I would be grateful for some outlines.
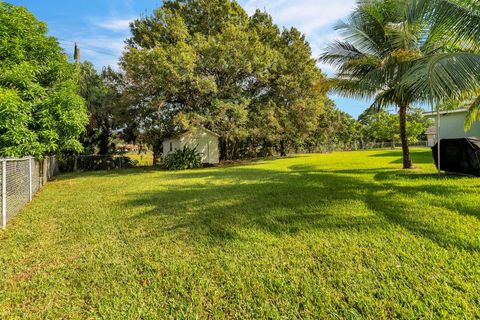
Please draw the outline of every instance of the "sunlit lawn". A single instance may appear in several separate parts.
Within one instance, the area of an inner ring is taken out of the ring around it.
[[[353,152],[324,155],[302,155],[287,159],[256,162],[249,165],[207,169],[184,172],[165,172],[152,169],[142,169],[65,175],[45,187],[0,237],[0,318],[98,318],[121,319],[192,318],[372,318],[480,318],[480,179],[448,177],[437,181],[429,150],[416,149],[413,154],[417,169],[409,172],[400,171],[400,151]]]
[[[152,166],[153,162],[153,155],[152,153],[148,153],[146,154],[142,153],[138,154],[139,153],[131,152],[133,153],[128,153],[124,155],[127,157],[128,157],[133,160],[136,161],[136,165],[140,167],[147,166]]]

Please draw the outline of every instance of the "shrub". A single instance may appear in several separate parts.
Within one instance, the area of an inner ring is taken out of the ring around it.
[[[131,158],[123,156],[107,155],[90,155],[86,156],[82,155],[83,156],[65,156],[60,159],[60,170],[63,172],[73,172],[75,168],[79,171],[88,171],[109,170],[123,168],[132,168],[137,165],[137,161],[131,159]]]
[[[195,148],[191,148],[187,146],[183,146],[185,148],[176,150],[175,152],[166,156],[163,161],[163,167],[169,170],[184,170],[196,168],[201,168],[202,166],[201,156]]]

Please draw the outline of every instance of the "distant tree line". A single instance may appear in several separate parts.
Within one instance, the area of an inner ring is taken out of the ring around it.
[[[398,115],[389,112],[384,110],[378,111],[373,111],[370,108],[359,116],[359,123],[361,124],[363,132],[363,139],[365,142],[390,143],[391,147],[395,147],[401,144],[401,139]],[[406,117],[406,133],[409,142],[414,144],[426,139],[425,133],[428,127],[433,124],[432,120],[423,115],[424,110],[420,108],[413,108],[413,107],[408,110]]]
[[[81,138],[85,153],[90,154],[95,153],[104,154],[116,151],[114,141],[122,141],[126,143],[142,144],[146,141],[154,142],[160,142],[163,136],[162,132],[144,130],[145,120],[149,118],[138,112],[143,108],[138,108],[131,100],[129,88],[125,83],[125,76],[120,72],[114,71],[110,68],[105,68],[101,72],[97,72],[92,64],[84,61],[81,65],[81,80],[79,86],[81,95],[85,98],[90,120],[86,131]],[[337,108],[332,100],[327,97],[322,100],[322,104],[316,118],[311,121],[314,125],[302,138],[290,141],[287,152],[327,152],[337,150],[352,150],[361,149],[376,143],[394,147],[401,143],[398,116],[393,113],[383,110],[377,111],[369,109],[362,113],[357,120]],[[423,108],[411,108],[407,114],[407,133],[409,142],[416,143],[425,138],[424,132],[433,122],[423,116]],[[230,154],[230,159],[247,158],[261,156],[267,156],[280,153],[280,148],[272,147],[262,154],[258,149],[263,141],[258,142],[252,137],[247,137],[231,148],[235,154]],[[251,129],[266,130],[263,127]]]

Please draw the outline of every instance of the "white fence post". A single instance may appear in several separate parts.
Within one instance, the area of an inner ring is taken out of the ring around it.
[[[7,216],[6,197],[6,167],[7,163],[6,161],[2,161],[2,228],[5,229],[6,229]]]
[[[32,191],[32,186],[33,180],[32,173],[33,175],[32,166],[32,159],[30,156],[29,161],[29,201],[31,201],[33,196]]]

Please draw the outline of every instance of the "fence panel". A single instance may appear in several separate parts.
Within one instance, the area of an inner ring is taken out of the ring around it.
[[[5,228],[8,221],[12,219],[21,209],[26,204],[30,201],[32,197],[46,182],[54,177],[59,171],[57,157],[48,157],[43,160],[36,160],[30,157],[18,158],[0,159],[0,191],[1,195],[0,199],[1,221],[2,228]]]
[[[32,161],[32,191],[34,195],[41,187],[43,183],[42,182],[41,163],[41,161]]]
[[[21,159],[23,160],[11,161],[6,161],[6,210],[7,212],[6,217],[8,222],[29,200],[29,159]]]
[[[5,183],[6,177],[6,173],[5,175],[6,169],[6,162],[0,162],[0,205],[1,217],[0,215],[2,228],[5,229],[6,225],[6,181]]]

